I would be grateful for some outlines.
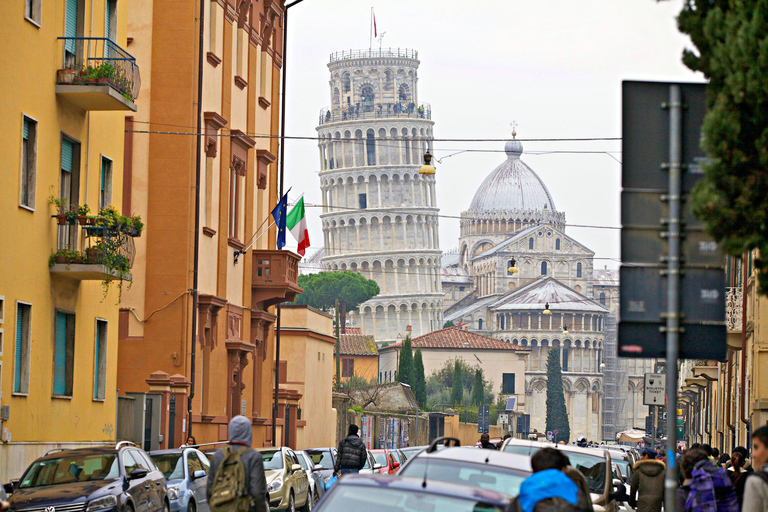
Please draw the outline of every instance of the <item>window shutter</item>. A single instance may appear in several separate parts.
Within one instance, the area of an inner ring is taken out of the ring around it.
[[[94,360],[94,377],[93,398],[99,398],[99,369],[100,357],[99,350],[100,352],[101,330],[101,322],[97,322],[96,331],[95,349]]]
[[[73,168],[73,160],[74,146],[72,142],[66,139],[62,139],[61,169],[64,171],[72,173]]]
[[[67,314],[56,312],[55,338],[54,361],[54,387],[53,391],[55,395],[66,395],[66,344],[67,318]]]
[[[24,117],[23,124],[23,139],[25,140],[29,140],[29,121],[25,118]]]
[[[101,170],[100,187],[100,191],[103,193],[105,190],[106,185],[106,181],[107,161],[104,159],[102,159]],[[107,206],[106,204],[103,206]]]
[[[16,315],[16,330],[15,351],[14,358],[15,356],[14,377],[14,392],[21,392],[22,361],[23,329],[24,320],[23,317],[23,306],[18,304]]]
[[[77,37],[77,20],[78,16],[77,12],[78,0],[66,0],[65,27],[65,37],[69,38],[73,38]],[[76,54],[76,41],[73,39],[65,39],[65,50],[72,54]]]

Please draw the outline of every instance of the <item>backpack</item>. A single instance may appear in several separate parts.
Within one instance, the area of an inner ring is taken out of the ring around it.
[[[739,506],[730,478],[724,470],[713,464],[706,458],[696,464],[692,473],[693,478],[690,484],[690,491],[685,501],[685,510],[692,510],[708,512],[739,512]]]
[[[212,511],[219,512],[250,512],[252,497],[247,493],[245,467],[242,460],[242,455],[248,447],[235,447],[227,444],[223,449],[223,459],[216,472],[212,486],[209,504]]]

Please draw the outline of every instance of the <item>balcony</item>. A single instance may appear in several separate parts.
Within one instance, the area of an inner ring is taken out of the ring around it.
[[[114,280],[131,281],[132,277],[130,273],[135,257],[134,235],[123,233],[118,229],[99,226],[88,226],[75,223],[57,224],[57,251],[49,258],[49,269],[51,274],[76,280],[103,280],[107,282]]]
[[[728,347],[735,350],[741,350],[742,318],[743,291],[742,287],[726,287],[726,316],[727,338]]]
[[[379,48],[381,49],[353,50],[335,52],[330,55],[330,63],[334,62],[353,59],[380,58],[400,58],[418,60],[418,51],[402,48]]]
[[[252,284],[252,302],[255,308],[258,304],[261,310],[265,310],[270,306],[284,302],[292,302],[303,290],[298,285],[298,264],[302,257],[289,251],[275,250],[252,250],[253,257]]]
[[[62,45],[64,68],[57,70],[56,85],[56,94],[86,111],[137,111],[135,101],[138,97],[141,84],[139,69],[136,59],[108,38],[78,37],[59,37]]]
[[[421,103],[417,105],[413,103],[400,102],[396,103],[377,103],[375,104],[371,102],[348,106],[342,110],[338,105],[333,108],[327,107],[320,110],[318,125],[329,124],[344,121],[353,121],[373,119],[426,119],[431,120],[431,105],[428,103]]]

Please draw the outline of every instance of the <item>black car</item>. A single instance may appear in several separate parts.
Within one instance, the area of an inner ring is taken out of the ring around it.
[[[170,512],[170,505],[166,491],[165,478],[148,454],[130,442],[120,442],[114,447],[97,447],[51,451],[33,462],[15,486],[10,500],[11,512]]]

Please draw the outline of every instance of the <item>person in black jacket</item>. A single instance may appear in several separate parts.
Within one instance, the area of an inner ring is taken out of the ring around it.
[[[249,448],[240,456],[244,466],[246,481],[246,491],[252,499],[250,512],[269,512],[267,494],[267,487],[262,455],[258,451],[251,449],[252,437],[252,423],[248,418],[239,415],[232,418],[229,423],[228,429],[229,445],[244,446]],[[217,471],[224,458],[223,452],[219,449],[213,456],[211,462],[211,470],[208,477],[207,486],[207,495],[210,502],[212,489]],[[212,512],[216,511],[211,507]]]
[[[343,475],[349,473],[358,473],[365,465],[367,458],[367,450],[365,445],[358,435],[359,428],[354,424],[350,424],[348,431],[348,435],[340,442],[338,450],[338,458],[337,456],[335,471]]]

